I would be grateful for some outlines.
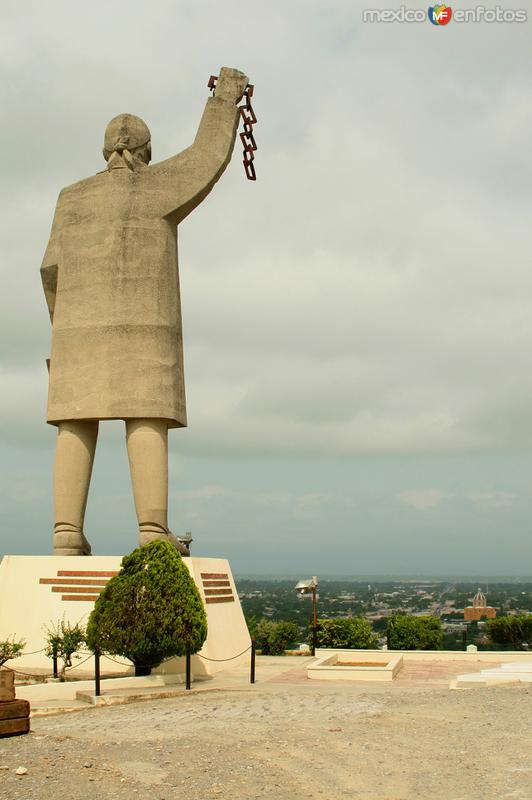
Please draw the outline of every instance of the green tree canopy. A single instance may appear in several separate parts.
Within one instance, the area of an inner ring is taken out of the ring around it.
[[[137,675],[157,665],[166,658],[185,655],[188,644],[191,653],[197,653],[201,648],[207,636],[207,619],[200,594],[177,549],[167,542],[154,541],[133,551],[130,555],[123,558],[121,571],[109,581],[97,600],[87,626],[87,644],[93,649],[127,658],[135,664]]]
[[[21,655],[26,645],[25,640],[16,640],[14,636],[10,638],[9,637],[4,641],[0,641],[0,667],[7,661],[16,658]]]
[[[394,650],[437,650],[442,648],[443,642],[443,634],[439,618],[431,616],[423,616],[393,615],[388,622],[387,631],[388,648]]]
[[[377,647],[378,639],[373,633],[371,624],[365,619],[361,617],[346,617],[330,619],[319,619],[317,623],[317,636],[316,641],[317,647],[332,648],[371,649]],[[312,629],[309,635],[309,642],[312,642]]]
[[[254,631],[253,635],[255,639],[256,645],[261,651],[263,655],[282,655],[289,646],[295,644],[299,636],[299,628],[295,623],[283,621],[277,622],[265,619],[263,619],[254,625]]]
[[[532,615],[514,615],[510,616],[502,616],[487,621],[486,626],[486,631],[487,635],[491,641],[498,645],[509,646],[517,650],[524,649],[524,644],[532,644]]]

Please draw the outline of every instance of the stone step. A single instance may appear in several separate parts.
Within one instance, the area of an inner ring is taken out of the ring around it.
[[[532,661],[530,662],[520,662],[506,663],[501,665],[501,669],[505,671],[516,672],[521,672],[528,673],[532,674]]]
[[[530,662],[520,662],[506,663],[494,668],[481,670],[479,673],[466,673],[458,675],[455,680],[450,683],[451,688],[468,688],[482,686],[489,686],[510,683],[532,683],[532,661]]]
[[[28,702],[24,700],[11,700],[13,701],[0,702],[0,737],[5,737],[29,733],[30,727],[29,715],[30,711],[30,706]]]
[[[28,701],[22,699],[8,701],[6,702],[0,702],[0,721],[10,719],[17,718],[28,717],[30,712],[30,705]]]
[[[3,720],[0,720],[0,738],[5,737],[26,734],[30,732],[30,721],[28,716],[23,718],[19,718]]]

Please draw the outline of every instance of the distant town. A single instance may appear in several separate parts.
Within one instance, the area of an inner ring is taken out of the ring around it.
[[[483,584],[478,581],[460,581],[401,579],[378,579],[373,581],[330,578],[319,580],[318,601],[318,617],[323,618],[362,616],[370,622],[376,634],[385,642],[385,632],[388,618],[397,613],[420,616],[429,615],[440,618],[444,634],[444,649],[461,649],[468,643],[475,643],[481,649],[484,643],[483,627],[488,616],[527,614],[532,612],[532,580],[502,582]],[[292,621],[298,624],[303,634],[309,626],[312,612],[312,602],[309,596],[301,596],[295,592],[295,579],[284,579],[242,577],[237,580],[237,587],[246,619],[269,618],[276,621]],[[488,607],[486,615],[476,614],[471,610],[480,589]]]

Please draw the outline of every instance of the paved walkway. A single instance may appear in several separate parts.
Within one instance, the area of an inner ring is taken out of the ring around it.
[[[454,678],[465,671],[465,665],[464,660],[432,661],[415,661],[409,662],[406,657],[402,668],[393,681],[377,684],[373,681],[355,681],[362,686],[380,686],[386,688],[404,688],[411,685],[418,687],[424,685],[430,686],[447,687]],[[314,684],[318,679],[308,680],[306,666],[313,659],[307,658],[304,664],[271,676],[265,680],[274,683],[303,683],[308,681]],[[467,671],[472,672],[479,672],[487,666],[485,662],[475,662],[467,665]],[[498,667],[500,662],[490,662],[489,666]],[[327,680],[319,683],[331,682]]]
[[[137,682],[132,688],[113,687],[108,680],[102,693],[102,700],[97,704],[108,705],[183,696],[208,692],[240,692],[253,691],[254,687],[250,683],[249,665],[245,664],[218,673],[209,679],[194,682],[189,692],[182,683],[163,686],[143,686]],[[410,661],[406,658],[402,669],[393,681],[381,683],[356,681],[358,686],[380,690],[401,690],[416,687],[448,688],[457,675],[464,673],[466,667],[464,660]],[[314,684],[334,684],[338,682],[309,680],[307,676],[306,667],[315,660],[310,656],[257,656],[256,683],[264,689],[273,684],[291,684],[306,685],[310,692]],[[53,699],[53,684],[43,684],[37,694],[28,692],[33,716],[43,716],[91,709],[95,705],[89,700],[93,692],[92,686],[86,689],[87,700],[71,699]],[[479,672],[487,666],[484,662],[476,661],[467,665],[468,672]],[[21,698],[25,696],[24,686],[17,688],[17,696]],[[500,662],[491,662],[489,667],[497,667]],[[351,686],[356,682],[344,682]]]
[[[102,699],[100,703],[93,703],[78,699],[53,697],[57,684],[39,684],[26,687],[22,685],[17,686],[17,697],[30,699],[32,716],[42,716],[86,710],[98,705],[116,705],[124,703],[190,695],[199,693],[221,691],[253,691],[253,686],[250,682],[250,667],[246,663],[218,673],[208,679],[194,681],[190,690],[186,690],[184,683],[172,684],[165,686],[142,686],[142,679],[135,682],[135,686],[130,688],[114,687],[107,680],[102,692]],[[257,656],[256,684],[264,684],[286,671],[287,665],[302,665],[306,680],[305,665],[315,660],[311,657],[275,657]],[[83,686],[83,692],[88,696],[93,694],[92,683],[90,687]],[[92,679],[92,675],[79,675],[79,678]]]
[[[394,684],[399,687],[410,684],[420,685],[423,684],[437,686],[449,686],[450,681],[458,675],[465,671],[464,660],[451,661],[453,660],[446,661],[406,662],[394,681]],[[487,665],[481,662],[477,662],[467,666],[468,671],[473,672],[479,672]],[[497,666],[500,664],[492,662],[490,666]]]

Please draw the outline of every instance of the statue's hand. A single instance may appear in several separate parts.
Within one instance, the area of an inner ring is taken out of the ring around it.
[[[222,67],[220,71],[215,91],[215,96],[235,103],[238,103],[242,97],[247,85],[249,81],[247,76],[238,70],[226,67]]]

